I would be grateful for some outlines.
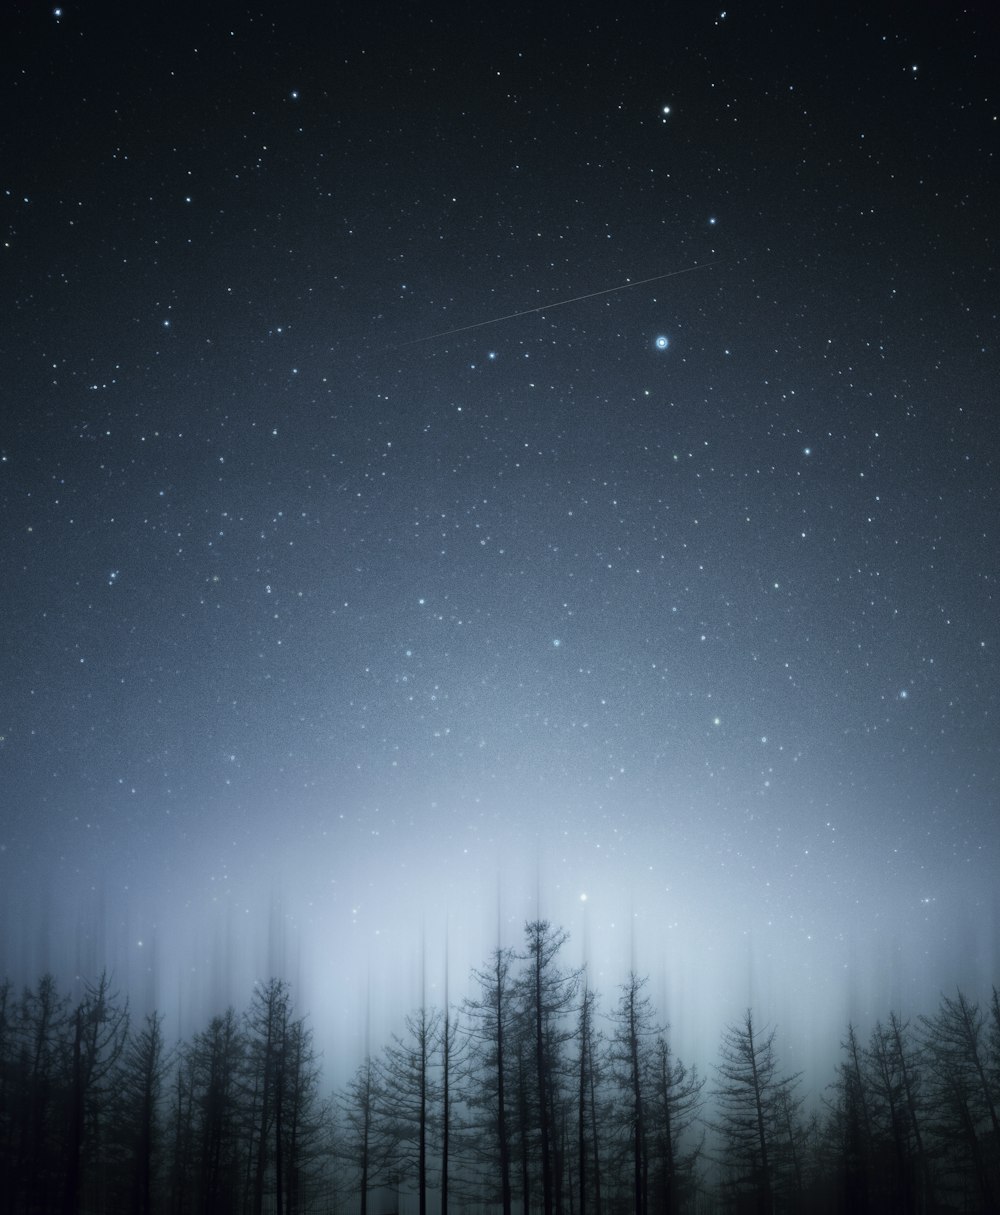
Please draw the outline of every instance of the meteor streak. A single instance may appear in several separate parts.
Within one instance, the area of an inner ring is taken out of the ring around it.
[[[575,303],[681,275],[715,265],[721,259],[686,267],[633,282],[629,281],[613,287],[554,302],[438,332],[405,342],[400,344],[400,348],[414,345],[496,324]]]

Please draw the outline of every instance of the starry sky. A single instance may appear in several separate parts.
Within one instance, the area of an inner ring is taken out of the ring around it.
[[[543,914],[566,926],[608,990],[636,963],[681,1034],[708,1041],[750,1001],[800,1034],[1000,975],[997,685],[998,63],[986,4],[904,13],[869,4],[818,16],[805,5],[645,5],[545,12],[484,6],[220,6],[180,17],[174,5],[17,5],[4,14],[0,390],[3,640],[0,656],[0,957],[8,974],[114,972],[140,998],[193,1016],[244,993],[247,976],[287,968],[308,1005],[346,1034],[369,983],[384,1008],[412,1005],[418,936],[453,943],[453,974],[483,960],[500,931],[516,945],[524,919]]]

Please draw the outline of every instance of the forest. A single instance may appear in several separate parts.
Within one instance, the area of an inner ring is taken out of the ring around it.
[[[0,984],[0,1211],[14,1215],[59,1212],[233,1215],[303,1215],[307,1212],[527,1215],[648,1215],[677,1212],[993,1212],[1000,1198],[1000,997],[996,987],[980,1002],[959,991],[941,996],[938,1008],[908,1021],[891,1011],[864,1034],[845,1024],[834,1074],[810,1081],[782,1069],[778,1029],[758,1022],[752,1009],[720,1029],[718,1053],[704,1071],[677,1057],[642,976],[633,973],[605,1005],[589,984],[586,970],[564,964],[565,931],[542,920],[526,923],[521,949],[499,948],[471,976],[470,995],[451,1006],[415,1008],[383,1047],[370,1051],[339,1091],[327,1092],[312,1029],[282,978],[257,983],[243,1012],[228,1008],[187,1041],[169,1043],[157,1012],[134,1023],[110,976],[99,976],[73,1001],[49,975],[22,991]]]

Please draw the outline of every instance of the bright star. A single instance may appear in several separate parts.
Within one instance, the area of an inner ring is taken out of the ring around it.
[[[666,350],[669,346],[669,339],[664,335],[658,335],[655,340],[655,347],[661,351]]]

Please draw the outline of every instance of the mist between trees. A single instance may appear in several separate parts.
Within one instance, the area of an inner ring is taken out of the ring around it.
[[[937,1010],[907,1021],[892,1012],[863,1039],[847,1024],[833,1076],[810,1079],[782,1071],[778,1029],[758,1023],[752,1009],[721,1029],[718,1053],[704,1071],[673,1056],[669,1032],[635,973],[607,1000],[589,986],[586,970],[566,967],[561,956],[568,934],[544,921],[527,923],[522,949],[498,948],[472,976],[469,998],[414,1010],[387,1044],[367,1051],[343,1089],[327,1094],[311,1027],[282,979],[255,984],[246,1010],[227,1009],[187,1041],[169,1044],[155,1012],[135,1025],[106,974],[73,1003],[48,975],[22,994],[0,985],[0,1212],[248,1215],[341,1212],[368,1215],[488,1212],[498,1215],[650,1215],[673,1212],[996,1212],[1000,1189],[1000,996],[978,1003],[960,991],[942,996]]]

